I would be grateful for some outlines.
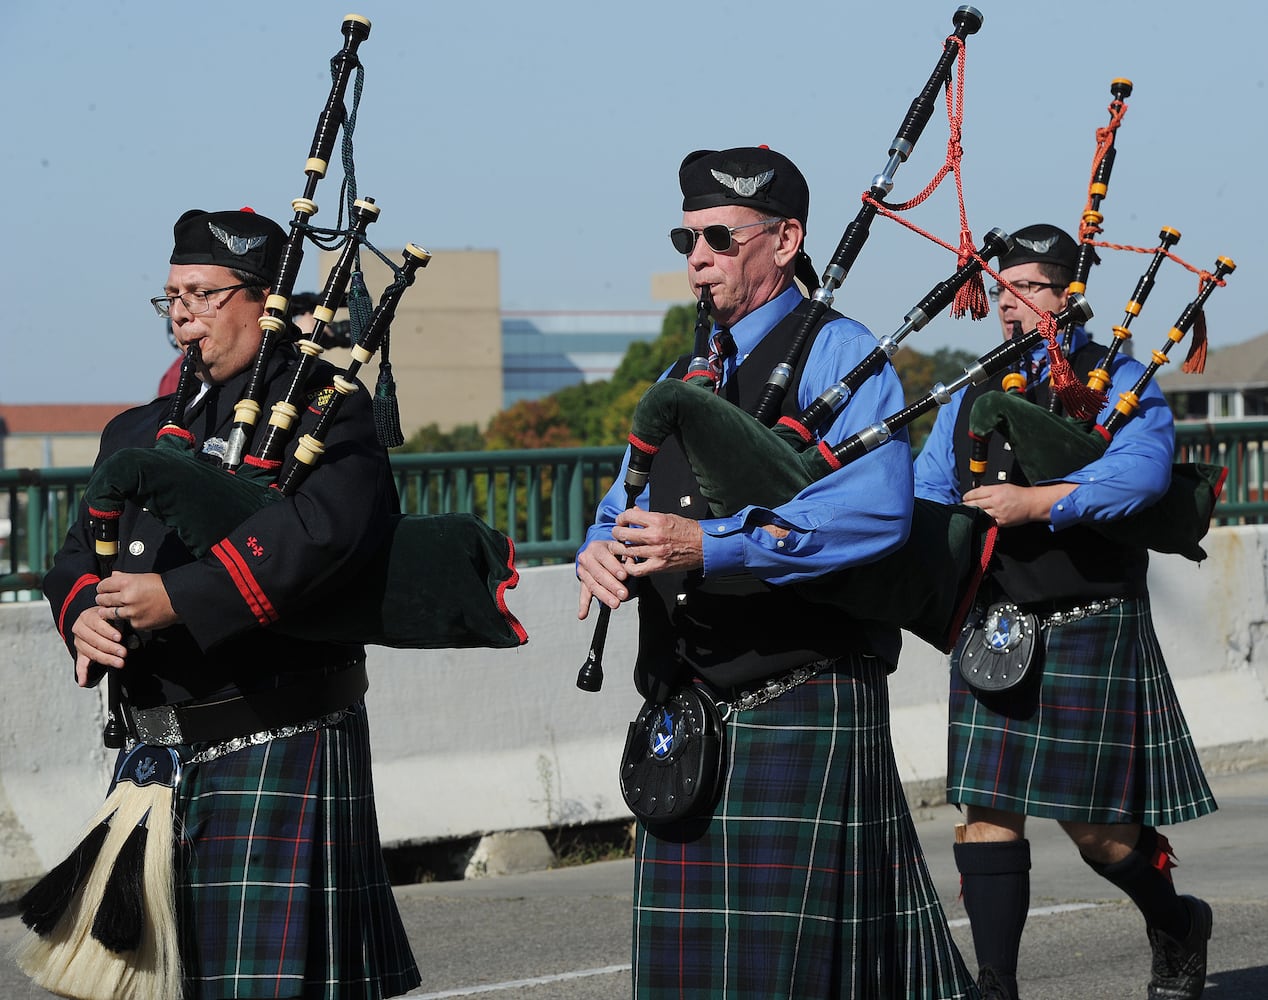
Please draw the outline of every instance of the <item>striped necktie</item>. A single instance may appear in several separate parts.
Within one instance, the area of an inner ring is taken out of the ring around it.
[[[725,360],[736,353],[736,345],[728,329],[722,326],[711,337],[711,351],[707,360],[710,369],[714,376],[714,384],[715,392],[720,391],[725,372],[724,367]]]

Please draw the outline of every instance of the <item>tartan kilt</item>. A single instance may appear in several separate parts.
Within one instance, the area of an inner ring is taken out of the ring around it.
[[[371,779],[369,732],[364,703],[357,703],[334,725],[238,750],[207,762],[187,766],[177,793],[178,844],[176,890],[186,999],[281,997],[371,1000],[403,994],[421,982],[382,861]]]
[[[732,714],[726,725],[726,777],[721,799],[711,816],[651,829],[639,823],[635,848],[633,967],[634,996],[641,998],[694,997],[764,1000],[774,997],[925,998],[977,997],[976,989],[952,939],[917,838],[895,764],[890,734],[886,666],[874,657],[849,656],[811,680],[754,709]]]
[[[1025,681],[1017,694],[977,696],[962,681],[954,655],[950,673],[947,801],[982,806],[1030,816],[1091,823],[1139,823],[1161,827],[1204,816],[1216,809],[1152,624],[1148,597],[1128,600],[1099,614],[1061,625],[1043,627],[1037,656],[1038,681]]]

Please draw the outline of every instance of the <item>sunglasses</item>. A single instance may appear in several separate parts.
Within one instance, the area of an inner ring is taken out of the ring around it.
[[[716,253],[724,253],[730,250],[733,245],[742,245],[733,240],[733,234],[744,229],[767,225],[783,220],[779,217],[773,217],[731,228],[721,224],[707,226],[702,229],[694,229],[681,227],[672,229],[669,234],[672,245],[680,254],[687,255],[691,253],[699,237],[703,236],[708,246]]]

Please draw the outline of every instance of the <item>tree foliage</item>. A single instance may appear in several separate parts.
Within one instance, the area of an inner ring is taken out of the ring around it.
[[[472,423],[458,426],[448,432],[442,431],[437,423],[433,422],[419,429],[400,447],[399,451],[409,453],[445,453],[484,450],[484,437],[477,424]]]
[[[576,446],[583,443],[562,418],[558,400],[550,395],[539,400],[523,400],[493,416],[484,438],[486,450],[526,450]]]
[[[935,384],[949,382],[962,374],[965,368],[977,358],[968,351],[941,348],[929,356],[906,348],[898,351],[891,360],[903,384],[905,402],[909,404],[927,395]],[[907,427],[913,451],[918,452],[930,432],[937,413],[936,409],[918,418]]]
[[[609,380],[579,383],[537,400],[521,401],[494,416],[483,434],[475,424],[463,425],[444,433],[433,423],[417,431],[400,450],[408,452],[442,452],[488,450],[521,450],[554,447],[621,445],[626,441],[633,409],[646,388],[680,357],[693,351],[695,307],[686,304],[672,306],[665,315],[660,335],[655,340],[632,343]],[[930,355],[904,348],[896,353],[892,361],[903,383],[907,403],[924,396],[936,382],[948,382],[959,376],[976,357],[967,351],[942,348]],[[919,449],[937,413],[929,413],[908,427],[914,449]]]

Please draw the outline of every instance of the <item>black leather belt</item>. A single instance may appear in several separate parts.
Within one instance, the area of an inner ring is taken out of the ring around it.
[[[299,725],[349,707],[362,697],[369,688],[364,659],[332,674],[317,674],[301,683],[229,696],[143,709],[124,704],[123,711],[129,735],[138,742],[154,745],[170,746],[220,742],[280,728]]]

